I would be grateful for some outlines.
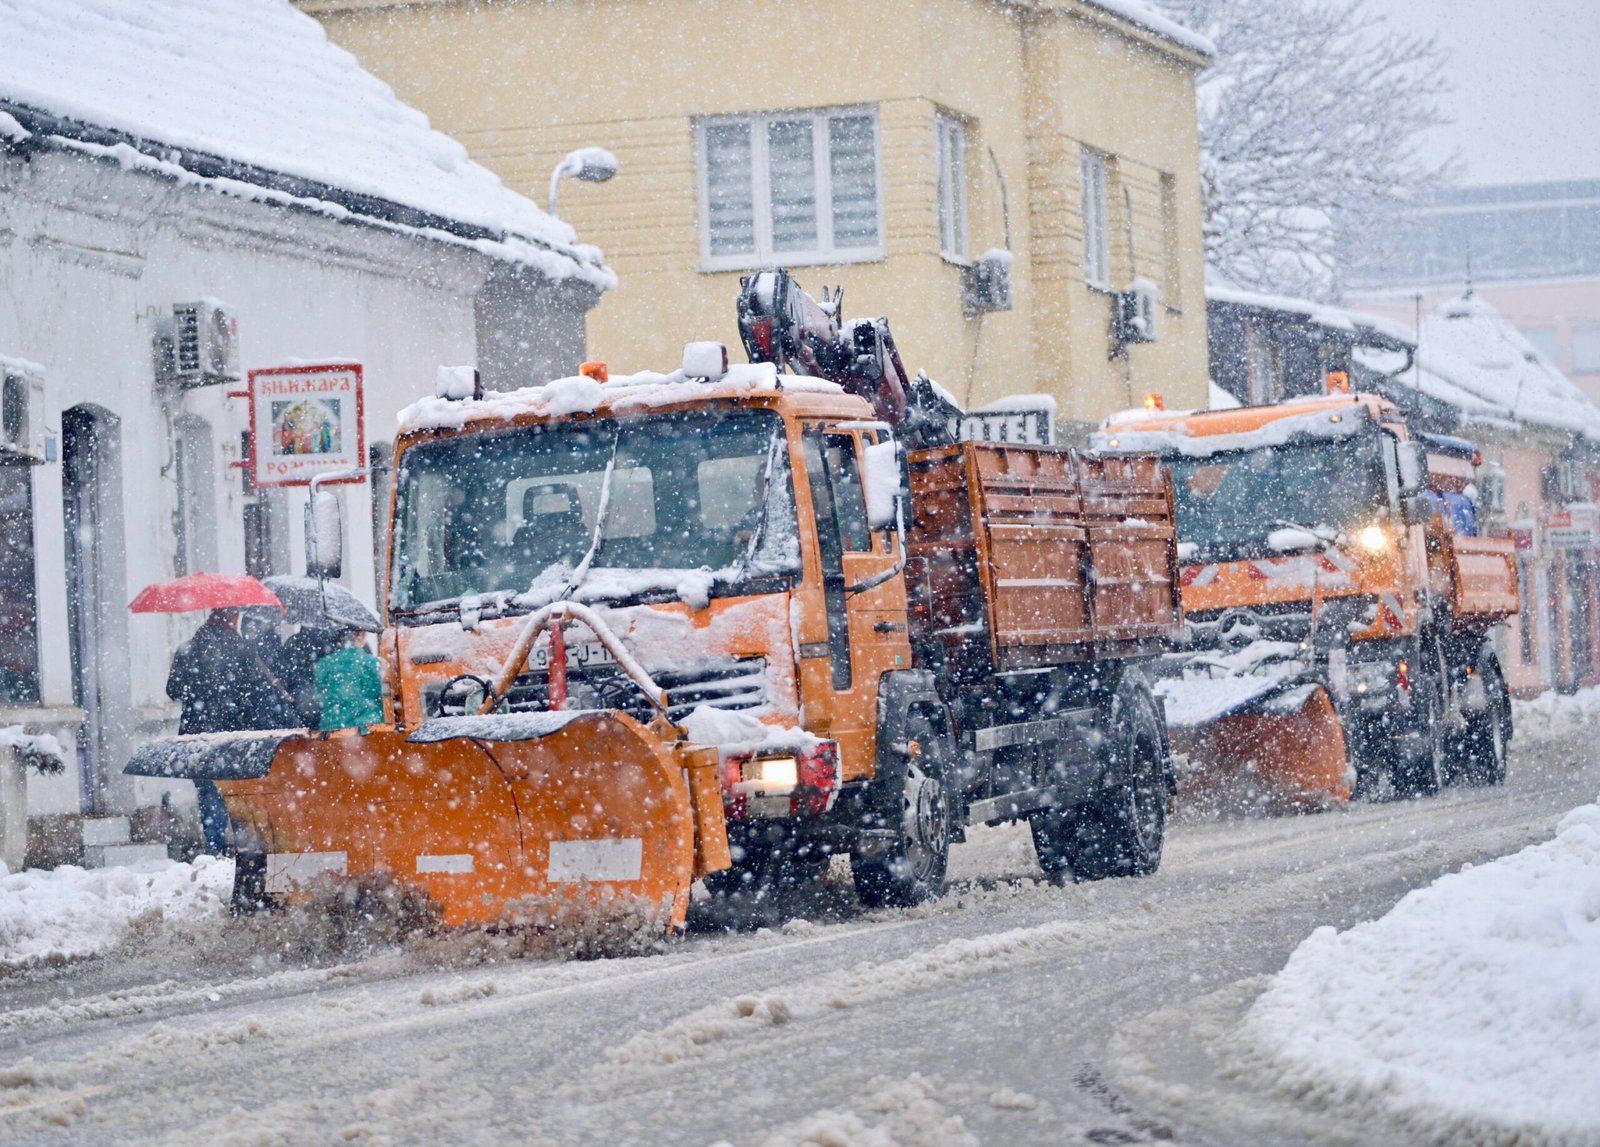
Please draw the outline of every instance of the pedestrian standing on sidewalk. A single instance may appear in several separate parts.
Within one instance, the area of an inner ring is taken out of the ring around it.
[[[288,727],[296,723],[292,700],[253,646],[238,631],[238,609],[214,609],[191,639],[174,656],[167,683],[167,695],[182,706],[178,733],[183,734]],[[225,805],[213,781],[198,778],[195,782],[202,831],[208,853],[219,856],[227,854],[227,814]]]
[[[382,686],[378,660],[365,646],[365,632],[357,628],[344,629],[342,648],[318,661],[314,670],[316,698],[320,709],[320,729],[325,731],[355,727],[363,729],[383,721]]]

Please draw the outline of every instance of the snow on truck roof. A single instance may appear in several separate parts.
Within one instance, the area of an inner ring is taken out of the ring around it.
[[[842,397],[847,394],[837,383],[809,376],[779,374],[772,363],[730,364],[724,377],[714,382],[690,378],[681,369],[668,374],[647,371],[629,375],[614,375],[604,384],[586,376],[572,376],[512,391],[486,393],[482,399],[452,399],[430,395],[404,408],[398,415],[401,433],[443,429],[461,429],[469,423],[508,422],[519,417],[552,418],[575,414],[636,412],[688,402],[738,398],[761,393],[796,393]],[[441,368],[441,383],[457,368]],[[864,399],[855,399],[864,412],[871,409]]]
[[[470,159],[461,143],[431,128],[427,119],[327,38],[319,22],[280,0],[0,0],[0,145],[46,145],[72,150],[243,198],[310,209],[477,249],[491,257],[536,268],[555,280],[574,278],[605,290],[617,283],[597,249],[577,242],[575,232]]]
[[[1114,453],[1148,452],[1193,457],[1282,445],[1295,441],[1344,439],[1358,434],[1377,417],[1394,410],[1384,400],[1370,395],[1310,396],[1265,406],[1241,407],[1222,410],[1177,412],[1110,418],[1090,438],[1091,448]]]

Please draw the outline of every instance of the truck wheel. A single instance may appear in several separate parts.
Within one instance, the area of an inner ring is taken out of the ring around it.
[[[1436,795],[1444,784],[1446,771],[1445,756],[1446,737],[1442,702],[1437,677],[1431,674],[1417,683],[1427,688],[1415,690],[1414,698],[1422,702],[1423,708],[1418,717],[1417,735],[1407,738],[1405,743],[1397,747],[1393,757],[1393,781],[1396,795],[1405,799]]]
[[[908,907],[939,896],[943,891],[949,851],[951,814],[943,764],[946,759],[944,735],[926,715],[917,714],[907,724],[908,743],[920,750],[907,756],[903,768],[898,817],[885,817],[896,822],[883,825],[895,835],[893,841],[869,853],[852,852],[851,865],[858,898],[866,907]]]
[[[1502,676],[1492,663],[1479,672],[1487,696],[1485,709],[1470,722],[1465,740],[1467,753],[1466,774],[1471,783],[1493,786],[1504,783],[1506,775],[1506,761],[1510,729],[1510,709],[1508,693]]]
[[[1164,741],[1160,718],[1148,689],[1136,677],[1125,678],[1111,705],[1107,773],[1120,782],[1080,805],[1070,820],[1059,812],[1034,818],[1034,838],[1042,869],[1056,877],[1065,867],[1078,882],[1116,877],[1149,875],[1158,869],[1163,849],[1168,791],[1165,779]]]

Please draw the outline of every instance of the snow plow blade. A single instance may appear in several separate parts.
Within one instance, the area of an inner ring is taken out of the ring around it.
[[[634,914],[666,930],[682,927],[694,878],[730,865],[715,750],[664,739],[626,714],[607,709],[439,719],[408,732],[384,727],[322,735],[276,733],[276,750],[265,758],[266,736],[178,738],[140,750],[128,770],[163,764],[161,775],[213,778],[243,836],[266,853],[265,893],[273,899],[294,898],[329,877],[390,879],[420,891],[437,904],[445,926],[572,919],[572,913]],[[250,763],[223,770],[223,759]]]
[[[1189,759],[1182,785],[1192,795],[1207,792],[1220,795],[1258,790],[1268,799],[1299,810],[1341,804],[1350,800],[1352,779],[1342,724],[1327,689],[1319,683],[1268,681],[1253,689],[1248,679],[1180,682],[1185,704],[1174,705],[1169,697],[1169,728],[1174,750]],[[1197,686],[1223,687],[1221,701],[1201,718],[1194,695]]]

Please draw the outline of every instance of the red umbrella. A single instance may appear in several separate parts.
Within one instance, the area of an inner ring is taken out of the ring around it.
[[[175,613],[259,605],[267,605],[282,608],[281,602],[275,594],[255,578],[247,575],[226,575],[201,572],[184,576],[175,580],[148,586],[137,595],[128,608],[133,612],[145,613],[156,612]]]

